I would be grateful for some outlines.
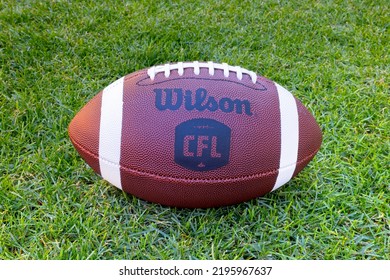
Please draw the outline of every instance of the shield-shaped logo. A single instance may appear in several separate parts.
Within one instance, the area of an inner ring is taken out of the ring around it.
[[[229,127],[222,123],[212,119],[199,118],[189,120],[178,125],[175,130],[175,152],[174,159],[176,163],[188,169],[198,171],[207,171],[216,169],[226,165],[229,161],[231,133],[231,129]]]

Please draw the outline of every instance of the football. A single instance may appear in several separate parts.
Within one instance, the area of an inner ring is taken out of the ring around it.
[[[311,113],[287,90],[278,84],[251,71],[224,63],[200,62],[195,61],[165,64],[138,71],[121,78],[109,85],[88,102],[74,117],[68,128],[70,139],[80,155],[101,177],[123,191],[145,200],[164,205],[183,208],[199,208],[216,207],[240,203],[266,194],[277,189],[294,177],[306,166],[319,150],[322,139],[321,130]]]

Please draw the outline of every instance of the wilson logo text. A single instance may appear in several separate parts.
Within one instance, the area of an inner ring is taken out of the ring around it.
[[[161,111],[168,110],[175,111],[183,108],[188,111],[196,110],[201,112],[207,110],[213,112],[219,110],[225,113],[245,114],[249,116],[254,115],[251,111],[251,105],[248,100],[232,99],[225,97],[218,99],[208,94],[207,90],[203,88],[199,88],[194,92],[190,90],[184,90],[181,88],[166,88],[164,89],[158,88],[154,89],[155,97],[155,107]]]

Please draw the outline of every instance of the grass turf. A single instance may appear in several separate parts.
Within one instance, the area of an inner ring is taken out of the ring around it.
[[[338,259],[390,259],[390,236],[390,155],[389,28],[388,17],[390,10],[387,1],[297,1],[143,1],[0,1],[0,145],[0,259]],[[102,88],[125,74],[160,63],[193,60],[224,62],[244,67],[276,81],[292,91],[314,114],[324,133],[322,148],[311,164],[286,186],[262,198],[230,207],[202,210],[175,209],[145,202],[123,193],[103,181],[88,168],[75,151],[67,137],[67,126],[74,114]]]

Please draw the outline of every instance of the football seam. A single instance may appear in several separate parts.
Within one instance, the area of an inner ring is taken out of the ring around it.
[[[132,168],[119,165],[108,160],[98,156],[94,153],[88,150],[76,141],[73,137],[69,135],[73,143],[78,146],[81,150],[97,160],[105,162],[105,163],[133,173],[137,173],[141,175],[152,176],[166,180],[184,181],[197,182],[231,182],[245,180],[250,179],[259,178],[275,174],[284,169],[290,168],[295,165],[295,166],[305,161],[309,158],[313,157],[319,151],[320,147],[310,154],[299,161],[280,168],[265,172],[250,175],[246,175],[237,177],[225,178],[211,178],[207,179],[189,178],[181,178],[172,176],[168,176],[155,173],[153,173]]]
[[[184,68],[193,68],[194,74],[199,76],[200,72],[200,69],[207,68],[210,76],[214,75],[215,70],[222,70],[224,73],[224,77],[228,78],[231,72],[235,72],[237,79],[242,80],[243,74],[249,75],[253,83],[256,84],[257,76],[255,72],[248,70],[239,66],[232,66],[225,63],[215,63],[213,61],[203,62],[195,61],[191,62],[168,63],[161,65],[151,67],[147,70],[147,74],[151,80],[154,80],[156,74],[163,72],[165,76],[168,79],[172,70],[177,70],[180,77],[184,74]]]
[[[211,78],[185,77],[181,76],[183,77],[170,77],[169,80],[157,81],[153,81],[146,84],[142,84],[142,82],[149,80],[148,78],[140,79],[142,80],[137,81],[136,85],[144,87],[152,85],[157,85],[172,81],[173,80],[200,80],[213,81],[217,81],[228,82],[236,84],[258,91],[267,91],[267,87],[262,83],[260,83],[257,79],[256,84],[252,85],[248,85],[243,82],[239,82],[231,80],[218,78]],[[259,86],[259,88],[256,88],[256,85]],[[260,87],[261,85],[262,87],[261,89]]]
[[[215,78],[211,78],[189,77],[181,76],[179,77],[171,77],[170,76],[169,81],[174,80],[192,80],[190,79],[199,80],[216,81],[229,82],[237,84],[257,91],[266,91],[268,88],[264,83],[259,80],[263,77],[257,75],[257,79],[255,84],[248,85],[243,82],[239,82],[234,80],[228,79]],[[142,79],[141,79],[136,82],[137,85],[143,87],[165,83],[169,80],[167,79],[166,79],[162,81],[157,81],[159,82],[154,81],[150,82],[150,77],[146,77]],[[124,76],[125,80],[136,78],[140,76],[145,74],[145,70],[140,70],[140,71]],[[149,81],[148,83],[144,84],[142,83],[146,81]]]

